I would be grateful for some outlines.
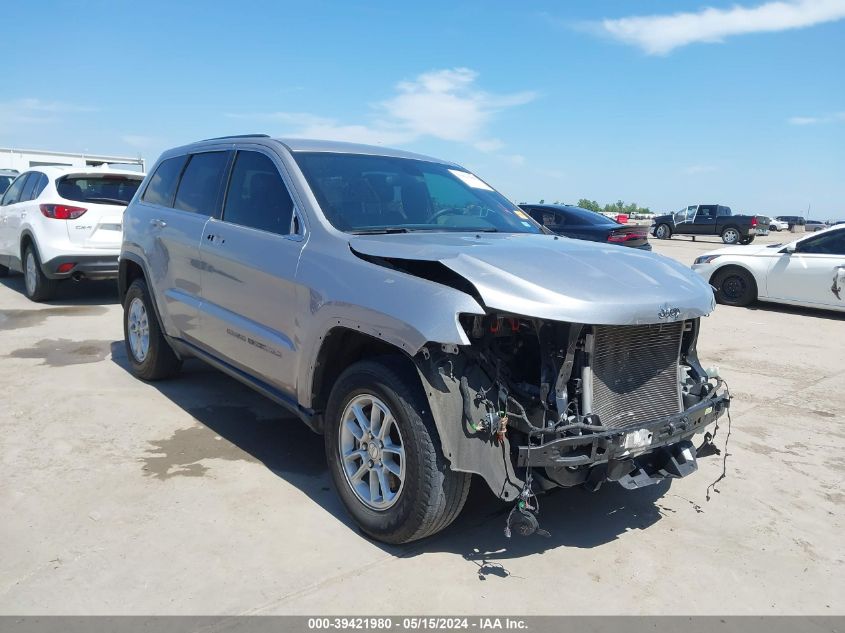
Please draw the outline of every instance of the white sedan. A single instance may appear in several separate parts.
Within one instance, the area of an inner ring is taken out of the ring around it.
[[[787,222],[773,218],[771,218],[770,221],[769,228],[771,231],[775,231],[779,232],[783,230],[788,230],[789,226]]]
[[[697,258],[691,268],[714,288],[716,299],[719,303],[736,306],[745,306],[756,300],[840,311],[845,312],[845,226],[838,226],[804,237],[788,244],[733,246],[709,252]]]

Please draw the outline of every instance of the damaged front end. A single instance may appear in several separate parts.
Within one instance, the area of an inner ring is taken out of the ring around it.
[[[480,474],[501,499],[525,502],[536,491],[584,484],[595,490],[605,481],[616,481],[626,488],[640,488],[668,478],[682,477],[696,470],[696,450],[691,438],[716,422],[728,408],[731,400],[718,377],[709,378],[695,354],[700,319],[675,320],[645,325],[596,325],[561,322],[493,312],[483,315],[460,315],[460,322],[471,345],[427,345],[415,359],[439,429],[444,451],[453,469]]]

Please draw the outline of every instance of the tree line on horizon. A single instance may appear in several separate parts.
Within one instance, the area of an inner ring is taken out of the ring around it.
[[[602,206],[596,200],[583,199],[579,199],[575,206],[601,213],[609,213],[618,214],[622,213],[630,215],[635,213],[646,214],[653,214],[654,212],[648,207],[640,207],[634,202],[626,204],[621,199],[614,203],[609,203]],[[553,204],[566,204],[556,200]],[[539,204],[543,204],[545,200],[540,200]]]

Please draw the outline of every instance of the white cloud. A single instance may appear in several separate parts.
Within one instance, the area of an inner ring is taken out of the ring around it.
[[[515,166],[520,166],[524,164],[526,159],[524,155],[518,154],[514,154],[510,155],[505,155],[499,156],[511,164]]]
[[[426,137],[469,144],[484,152],[496,152],[504,147],[504,142],[485,133],[498,111],[528,103],[537,97],[534,92],[520,92],[508,94],[493,94],[480,89],[476,86],[477,73],[469,68],[431,70],[396,85],[394,96],[374,104],[368,122],[351,124],[309,113],[293,112],[277,112],[260,114],[228,114],[232,118],[260,119],[284,123],[287,136],[322,138],[372,144],[402,144]]]
[[[816,124],[823,121],[821,118],[815,117],[806,117],[796,116],[788,119],[788,122],[793,125],[809,125]]]
[[[598,30],[619,40],[642,48],[646,53],[660,55],[669,53],[676,48],[699,42],[721,42],[729,36],[753,33],[774,32],[807,27],[845,18],[845,0],[789,0],[769,2],[750,8],[737,5],[727,9],[705,8],[698,12],[677,13],[670,15],[637,16],[617,19],[606,19],[597,24]]]
[[[803,126],[828,123],[841,121],[845,121],[845,112],[837,112],[832,114],[824,116],[794,116],[787,119],[787,122],[792,125]]]
[[[56,101],[47,101],[36,98],[20,98],[0,103],[0,125],[8,128],[12,124],[44,124],[58,122],[63,114],[95,111],[95,108]]]
[[[503,148],[505,145],[500,139],[494,138],[490,138],[492,139],[481,140],[474,143],[474,147],[480,151],[487,153],[490,152],[494,152]]]
[[[706,173],[710,173],[718,171],[718,167],[713,165],[699,164],[690,166],[684,169],[684,173],[689,175],[693,175]]]

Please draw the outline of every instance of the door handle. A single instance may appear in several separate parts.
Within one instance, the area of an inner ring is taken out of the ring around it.
[[[211,234],[211,233],[206,235],[206,239],[212,244],[221,245],[225,243],[225,238],[221,238],[219,235]]]
[[[167,226],[166,222],[160,219],[151,219],[149,223],[153,226],[157,228],[163,228]]]

